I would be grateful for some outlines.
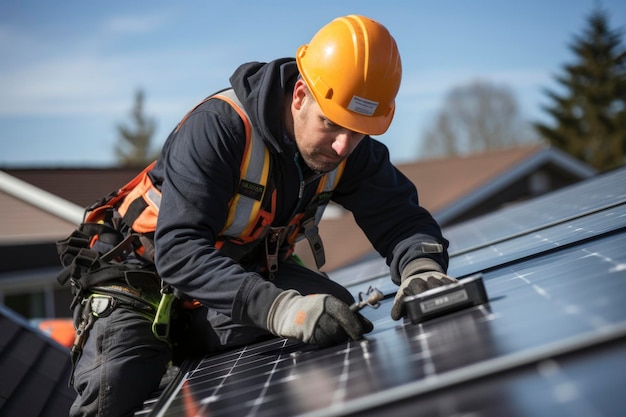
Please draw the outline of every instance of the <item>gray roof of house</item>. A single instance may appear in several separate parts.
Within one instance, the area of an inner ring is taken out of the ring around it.
[[[75,397],[75,393],[68,385],[71,368],[69,350],[58,344],[27,321],[0,304],[0,382],[0,415],[7,416],[52,417],[67,416],[71,405]]]

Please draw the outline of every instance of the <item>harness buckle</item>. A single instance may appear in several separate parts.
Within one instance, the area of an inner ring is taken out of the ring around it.
[[[325,254],[323,244],[321,239],[319,235],[319,230],[314,218],[312,217],[303,222],[302,226],[304,230],[304,235],[309,243],[312,252],[318,269],[322,267],[325,263]]]
[[[266,260],[268,271],[271,273],[278,271],[278,257],[280,248],[286,236],[289,229],[288,227],[272,227],[267,235],[265,240]]]
[[[101,318],[109,316],[115,308],[117,304],[117,300],[113,297],[108,295],[96,294],[92,294],[89,298],[89,302],[91,313],[95,318]]]

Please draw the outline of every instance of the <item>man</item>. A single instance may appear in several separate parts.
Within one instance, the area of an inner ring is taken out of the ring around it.
[[[142,186],[135,187],[118,209],[125,222],[144,237],[154,230],[154,264],[164,287],[178,296],[177,316],[192,317],[185,332],[173,324],[171,342],[188,355],[192,346],[200,346],[199,354],[245,344],[275,336],[291,338],[323,347],[360,338],[372,329],[371,322],[348,308],[354,300],[348,291],[321,273],[302,266],[292,255],[295,239],[304,236],[309,240],[319,266],[323,264],[323,250],[316,230],[321,212],[330,199],[351,211],[376,250],[387,259],[393,280],[400,286],[390,314],[395,321],[405,315],[402,298],[455,280],[445,275],[448,260],[447,243],[432,216],[419,205],[415,186],[390,163],[387,148],[370,136],[385,133],[392,120],[401,77],[401,63],[396,43],[385,27],[367,17],[352,15],[336,19],[321,29],[293,58],[241,65],[230,78],[231,88],[202,102],[190,112],[170,135],[155,166],[149,169]],[[173,353],[169,343],[153,337],[151,308],[156,309],[158,295],[132,284],[128,274],[125,283],[98,287],[87,303],[92,314],[77,313],[90,322],[89,333],[74,373],[74,385],[78,394],[71,415],[125,415],[138,407],[157,386]],[[128,302],[121,309],[106,301],[115,291],[147,301],[145,312]],[[145,255],[126,256],[127,266]],[[196,308],[182,308],[194,301]]]

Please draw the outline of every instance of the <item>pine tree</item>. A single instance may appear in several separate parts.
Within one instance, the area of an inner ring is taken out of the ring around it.
[[[561,95],[553,91],[545,91],[553,103],[542,108],[555,119],[555,126],[538,123],[533,124],[538,132],[555,146],[602,171],[608,170],[624,164],[626,155],[626,51],[621,44],[622,32],[609,29],[607,15],[603,10],[596,8],[587,19],[588,26],[582,36],[575,36],[569,49],[578,57],[575,63],[564,66],[565,74],[556,77],[557,82],[567,91]]]
[[[153,161],[157,157],[155,153],[151,151],[151,140],[155,130],[156,124],[154,120],[146,117],[143,113],[144,94],[142,90],[137,90],[135,97],[135,103],[131,115],[134,126],[130,127],[122,124],[118,125],[119,141],[115,148],[116,155],[120,166],[129,167],[142,167]]]

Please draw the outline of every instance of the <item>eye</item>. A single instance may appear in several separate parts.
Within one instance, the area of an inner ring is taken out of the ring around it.
[[[324,117],[322,117],[322,121],[325,127],[334,129],[339,128],[339,126],[328,119]]]

